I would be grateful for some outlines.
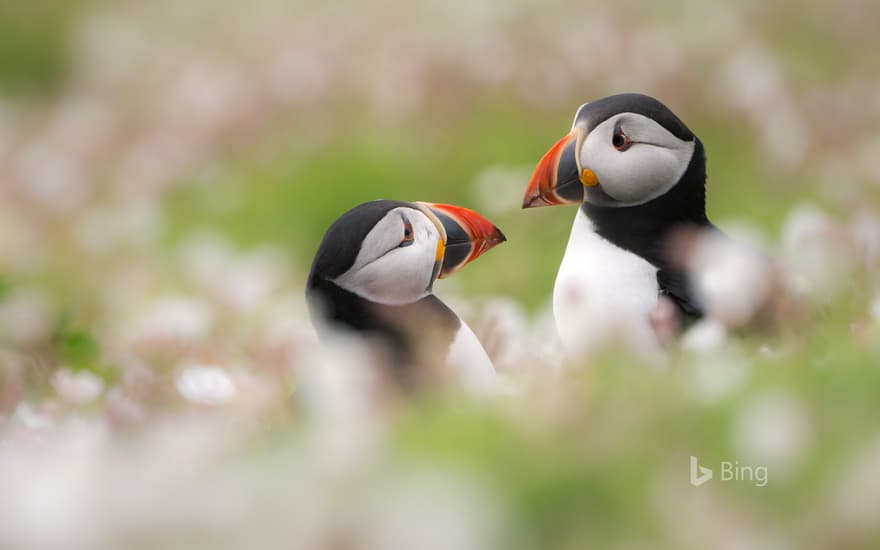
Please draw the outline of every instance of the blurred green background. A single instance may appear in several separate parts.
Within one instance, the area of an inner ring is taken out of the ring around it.
[[[668,368],[657,370],[619,353],[596,359],[560,384],[554,372],[514,403],[478,406],[435,396],[388,411],[388,447],[407,460],[439,467],[453,464],[480,478],[503,512],[496,547],[739,548],[874,548],[880,514],[877,485],[880,390],[877,210],[880,203],[880,34],[880,4],[865,1],[703,2],[405,2],[123,2],[35,0],[0,4],[0,338],[4,358],[0,418],[14,423],[23,402],[42,403],[45,415],[112,418],[117,393],[140,404],[146,412],[122,430],[178,409],[172,376],[187,359],[234,366],[285,389],[297,386],[299,333],[309,327],[300,301],[311,257],[330,222],[355,204],[378,198],[456,203],[480,211],[502,228],[509,241],[437,288],[457,298],[476,329],[487,323],[482,308],[496,299],[513,301],[534,324],[546,308],[574,213],[570,207],[520,211],[521,197],[535,161],[564,134],[578,105],[615,92],[637,91],[660,98],[702,139],[708,151],[710,219],[758,235],[811,285],[801,312],[773,331],[731,335],[726,343],[705,353],[675,350]],[[698,489],[686,484],[689,454],[711,464],[734,459],[771,464],[769,484],[713,483]],[[101,398],[86,404],[67,403],[52,376],[63,369],[92,373],[102,381]],[[299,445],[299,431],[273,409],[257,449]],[[153,393],[139,394],[129,383],[132,360],[156,375]],[[263,339],[275,326],[294,341],[282,360]],[[163,333],[142,319],[193,335],[186,345],[164,346]],[[186,301],[164,317],[149,309],[169,294]],[[264,269],[248,253],[267,250],[283,266]],[[538,332],[531,326],[502,335],[511,340]]]
[[[328,224],[346,209],[362,201],[380,197],[460,203],[485,211],[511,238],[457,282],[468,294],[508,294],[532,308],[546,299],[565,244],[571,213],[561,209],[521,212],[514,207],[535,160],[565,132],[575,108],[585,101],[619,91],[639,91],[660,97],[706,142],[709,159],[709,212],[714,221],[742,220],[776,240],[788,209],[800,201],[817,203],[844,217],[854,206],[877,202],[877,187],[866,180],[877,177],[843,160],[876,130],[876,106],[851,103],[872,100],[877,71],[870,25],[875,8],[863,3],[767,3],[677,2],[660,7],[625,1],[612,6],[553,2],[549,4],[399,5],[389,2],[366,6],[265,3],[251,11],[228,3],[205,10],[160,3],[155,9],[126,4],[110,10],[93,2],[38,2],[3,6],[0,81],[13,109],[31,112],[66,95],[94,94],[97,101],[113,101],[118,123],[132,131],[172,131],[176,114],[210,136],[180,136],[183,159],[172,158],[159,208],[164,242],[172,245],[191,232],[208,226],[244,246],[280,242],[305,265]],[[111,188],[122,175],[97,165],[91,185]],[[204,112],[184,113],[198,98],[200,84],[206,87]],[[291,19],[286,31],[283,17],[270,25],[272,9]],[[150,128],[151,108],[167,119]],[[161,152],[152,162],[163,163],[171,153]],[[501,281],[493,274],[515,265]],[[340,25],[321,27],[336,18]],[[362,23],[359,12],[371,12]]]

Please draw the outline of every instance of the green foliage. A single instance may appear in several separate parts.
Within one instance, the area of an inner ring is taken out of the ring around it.
[[[55,349],[61,362],[74,372],[87,371],[92,373],[107,381],[113,379],[114,371],[102,362],[101,351],[98,341],[90,331],[75,322],[73,314],[69,311],[63,314],[53,339]]]
[[[69,43],[74,22],[83,5],[83,0],[33,0],[26,2],[13,1],[0,3],[0,92],[25,95],[44,95],[57,89],[64,79],[70,54]]]

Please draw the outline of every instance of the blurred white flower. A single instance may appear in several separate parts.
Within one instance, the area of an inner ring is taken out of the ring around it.
[[[102,482],[101,474],[104,463],[103,449],[108,435],[101,422],[72,421],[66,423],[56,439],[47,442],[45,446],[33,449],[13,448],[0,452],[0,489],[3,495],[15,495],[15,498],[0,498],[0,515],[5,518],[4,529],[0,531],[0,546],[6,548],[39,549],[69,548],[80,549],[95,547],[96,537],[102,528],[93,515]]]
[[[359,339],[343,333],[328,333],[322,340],[323,345],[313,355],[303,358],[305,363],[294,398],[303,408],[308,425],[308,439],[320,462],[325,464],[328,472],[347,472],[370,460],[376,451],[376,447],[382,428],[378,414],[383,392],[388,390],[373,361],[372,351],[366,343]]]
[[[694,397],[704,403],[711,404],[724,399],[743,387],[749,378],[751,367],[747,356],[727,339],[727,332],[722,322],[711,319],[703,319],[694,324],[685,332],[680,341],[681,349],[687,352],[689,368],[688,374],[689,388]]]
[[[238,396],[238,389],[224,369],[218,366],[206,364],[187,364],[182,366],[176,380],[176,387],[181,396],[194,403],[205,405],[222,405],[230,402]]]
[[[727,332],[723,323],[717,320],[709,319],[704,319],[699,321],[689,328],[683,335],[680,342],[682,349],[693,353],[706,354],[710,354],[717,351],[722,348],[726,341],[727,337]]]
[[[227,240],[218,234],[207,232],[198,232],[185,239],[178,249],[181,262],[187,273],[194,282],[199,285],[209,284],[232,260],[234,253],[232,246]]]
[[[696,293],[708,316],[718,320],[728,327],[738,327],[747,323],[756,316],[771,298],[776,286],[776,276],[773,263],[759,248],[736,236],[729,237],[717,232],[704,231],[697,234],[686,265],[692,274]]]
[[[132,345],[145,348],[190,345],[203,341],[212,330],[214,321],[211,311],[202,303],[194,299],[182,296],[166,296],[148,304],[145,309],[129,323],[125,330],[125,341]]]
[[[180,250],[182,260],[189,275],[195,284],[210,291],[214,299],[239,311],[251,310],[268,303],[272,294],[280,285],[286,274],[284,269],[285,259],[278,250],[266,247],[246,253],[240,253],[234,250],[228,242],[218,236],[207,234],[198,234],[185,241]]]
[[[835,223],[816,207],[811,205],[799,205],[790,212],[783,226],[781,248],[786,269],[785,274],[788,279],[788,286],[801,294],[816,299],[827,299],[833,296],[845,282],[854,265],[855,259],[852,246],[845,229]]]
[[[57,393],[66,401],[75,405],[79,405],[92,402],[100,396],[104,389],[104,384],[102,379],[93,373],[88,371],[84,371],[74,372],[66,368],[61,368],[56,371],[53,376],[51,382]]]
[[[273,302],[266,313],[264,324],[257,327],[258,331],[255,336],[262,361],[268,366],[278,368],[284,373],[294,375],[302,369],[309,367],[310,357],[317,353],[321,346],[316,333],[309,320],[303,293],[297,290],[296,292],[283,295]]]
[[[478,490],[478,485],[471,480],[461,479],[457,476],[443,475],[435,471],[430,474],[402,476],[383,482],[381,490],[375,491],[363,506],[362,515],[357,518],[359,537],[365,550],[407,550],[415,548],[422,550],[477,550],[495,547],[496,529],[487,497]]]
[[[54,427],[56,423],[52,416],[37,410],[29,403],[24,401],[18,404],[11,419],[13,423],[18,423],[26,429],[36,431],[49,429]]]
[[[789,394],[781,391],[772,391],[752,398],[741,410],[737,416],[732,433],[734,447],[742,458],[748,463],[756,465],[767,465],[774,478],[783,479],[794,474],[794,469],[798,466],[809,449],[812,438],[812,429],[808,412],[800,400]]]
[[[221,280],[223,281],[223,291],[225,299],[238,310],[248,310],[264,304],[270,300],[272,294],[278,287],[284,277],[283,260],[274,250],[263,249],[241,256],[233,265],[229,266]]]

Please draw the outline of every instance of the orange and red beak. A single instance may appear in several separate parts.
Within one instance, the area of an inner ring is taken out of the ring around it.
[[[506,241],[506,237],[496,226],[475,211],[454,205],[418,202],[438,227],[442,237],[438,243],[437,260],[439,267],[439,278],[445,278],[497,245]]]
[[[575,127],[571,132],[556,143],[539,161],[528,185],[524,198],[522,208],[530,208],[546,206],[581,203],[584,198],[584,187],[598,185],[598,179],[590,169],[582,169],[579,158],[585,135],[581,128]]]

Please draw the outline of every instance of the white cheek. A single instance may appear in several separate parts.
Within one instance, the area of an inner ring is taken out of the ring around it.
[[[348,290],[373,302],[391,305],[401,305],[415,302],[428,294],[432,276],[436,247],[429,250],[429,243],[427,239],[417,240],[413,245],[395,249],[357,271],[344,274],[336,280],[337,284]]]
[[[412,224],[414,241],[410,246],[397,247],[403,232],[402,222],[397,209],[391,212],[367,236],[357,259],[351,269],[334,280],[343,288],[373,302],[391,305],[402,305],[412,303],[428,295],[433,279],[439,232],[432,222],[420,211],[407,208],[404,213]]]
[[[693,142],[688,146],[673,149],[642,143],[635,144],[629,149],[622,152],[617,150],[610,145],[610,136],[591,135],[585,142],[582,152],[582,165],[590,169],[595,173],[604,192],[618,201],[629,204],[637,204],[646,202],[660,196],[670,190],[679,180],[688,166],[693,150]]]

